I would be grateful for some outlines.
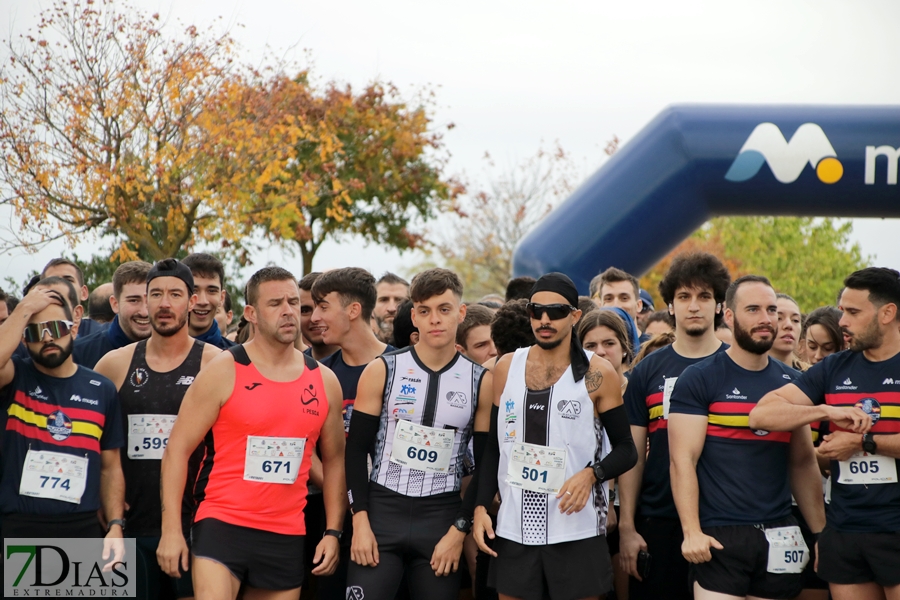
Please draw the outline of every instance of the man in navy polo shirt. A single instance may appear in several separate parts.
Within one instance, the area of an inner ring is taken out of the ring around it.
[[[795,382],[766,395],[750,415],[751,427],[779,431],[820,420],[830,420],[832,433],[824,437],[817,451],[831,460],[832,494],[827,513],[827,525],[819,539],[818,575],[828,582],[834,600],[900,599],[900,486],[897,475],[900,453],[900,382],[900,273],[893,269],[873,267],[856,271],[845,279],[839,305],[843,313],[840,324],[845,336],[850,338],[850,349],[829,356],[809,369]]]

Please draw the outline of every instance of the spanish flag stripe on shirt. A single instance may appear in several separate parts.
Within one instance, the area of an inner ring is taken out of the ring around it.
[[[18,404],[31,412],[45,416],[45,417],[58,410],[62,410],[71,419],[93,423],[102,429],[105,424],[105,414],[94,410],[69,407],[61,408],[56,405],[43,402],[30,397],[20,390],[17,390],[14,399],[14,403]]]
[[[875,399],[880,406],[879,412],[880,416],[873,426],[871,432],[875,434],[881,434],[900,433],[900,392],[886,392],[864,393],[852,392],[854,393],[829,393],[825,394],[826,403],[830,406],[851,407],[865,399]]]
[[[6,430],[18,433],[26,438],[36,439],[48,444],[64,447],[73,448],[78,448],[99,453],[101,450],[98,438],[91,436],[82,436],[74,434],[62,441],[55,440],[47,430],[25,422],[21,421],[16,418],[9,418],[7,422]]]

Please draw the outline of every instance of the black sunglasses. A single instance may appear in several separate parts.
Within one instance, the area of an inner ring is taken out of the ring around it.
[[[531,319],[540,320],[542,315],[546,313],[550,320],[559,320],[564,318],[577,308],[567,304],[539,304],[531,302],[525,306]]]
[[[50,336],[54,339],[59,339],[69,334],[74,323],[66,320],[54,320],[37,323],[28,324],[24,331],[24,338],[26,342],[31,343],[40,342],[43,338],[45,331],[50,333]]]

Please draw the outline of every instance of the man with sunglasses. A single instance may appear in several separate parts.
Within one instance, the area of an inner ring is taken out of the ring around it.
[[[196,300],[192,270],[176,259],[167,259],[157,262],[147,275],[146,289],[149,315],[152,329],[150,338],[109,352],[96,366],[96,371],[110,379],[118,388],[128,442],[121,456],[126,486],[128,537],[135,537],[138,554],[138,598],[154,599],[174,593],[179,599],[194,596],[189,573],[175,579],[163,574],[155,556],[161,533],[160,480],[160,464],[170,433],[184,396],[202,367],[221,352],[215,345],[191,338],[188,327],[189,312]],[[202,448],[197,448],[189,463],[188,484],[181,508],[183,531],[189,532],[194,510],[193,489],[202,456]]]
[[[573,329],[581,316],[577,291],[571,280],[559,272],[542,276],[533,287],[528,309],[537,345],[503,356],[494,368],[492,420],[487,447],[478,466],[478,491],[473,534],[481,550],[493,556],[488,579],[502,597],[541,599],[545,588],[551,597],[598,598],[612,588],[612,569],[605,537],[608,506],[602,483],[633,467],[637,458],[622,400],[619,378],[608,361],[584,351]],[[484,535],[495,538],[487,510],[499,488],[502,499],[493,550],[485,544]],[[613,450],[601,460],[601,426],[607,433]]]
[[[105,537],[104,556],[117,561],[124,556],[123,532],[124,484],[118,449],[124,444],[117,394],[112,382],[95,372],[75,364],[71,355],[77,324],[73,322],[73,305],[79,301],[75,288],[63,278],[50,277],[33,286],[0,329],[0,387],[10,386],[3,407],[5,424],[2,440],[2,481],[0,485],[0,512],[2,516],[4,538],[80,538]],[[30,357],[23,359],[12,356],[23,337]],[[101,508],[108,522],[102,528],[96,516]]]

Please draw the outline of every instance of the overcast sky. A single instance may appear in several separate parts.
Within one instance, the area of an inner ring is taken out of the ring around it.
[[[896,33],[900,24],[900,3],[895,0],[707,2],[689,0],[629,2],[591,1],[466,1],[448,2],[394,1],[313,2],[293,0],[135,0],[135,5],[179,22],[206,26],[218,15],[241,45],[244,60],[260,61],[267,47],[301,61],[308,48],[318,77],[362,85],[378,77],[409,92],[429,83],[437,89],[438,124],[456,123],[445,139],[452,158],[449,170],[474,180],[484,172],[482,158],[487,151],[503,166],[533,155],[541,143],[558,142],[575,157],[587,175],[603,163],[605,143],[616,134],[625,144],[666,105],[685,102],[900,105],[900,82],[896,76]],[[378,274],[386,269],[402,271],[418,257],[347,243],[324,245],[314,264],[316,270],[358,264]],[[899,220],[855,219],[853,239],[880,265],[900,268]],[[0,38],[22,33],[32,26],[45,0],[0,0]],[[65,249],[56,245],[34,257],[0,255],[0,273],[19,279]],[[272,260],[300,272],[301,260],[272,249],[254,257],[259,265]],[[91,247],[80,247],[79,255],[89,256]]]

